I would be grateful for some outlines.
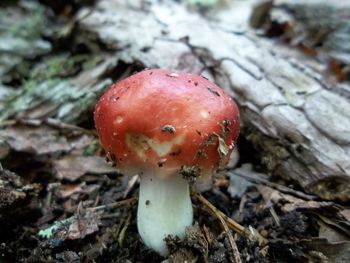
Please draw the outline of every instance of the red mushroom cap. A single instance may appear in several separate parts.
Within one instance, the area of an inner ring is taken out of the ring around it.
[[[112,85],[101,98],[96,107],[94,118],[98,134],[109,159],[115,163],[120,171],[127,174],[141,172],[145,169],[155,169],[163,177],[169,176],[186,167],[197,167],[202,176],[210,175],[220,166],[226,163],[239,134],[240,123],[238,110],[234,101],[222,90],[204,77],[188,73],[181,73],[167,70],[151,69],[140,72]]]

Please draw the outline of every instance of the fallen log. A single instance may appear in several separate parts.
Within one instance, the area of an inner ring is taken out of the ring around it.
[[[286,56],[283,48],[274,45],[269,41],[258,36],[248,27],[250,5],[233,2],[220,9],[211,10],[204,16],[182,4],[170,1],[114,1],[100,0],[93,9],[83,9],[78,16],[80,37],[100,43],[103,47],[115,52],[118,59],[128,64],[140,63],[146,67],[158,67],[199,73],[215,81],[235,98],[240,107],[243,124],[243,136],[250,140],[261,153],[263,163],[272,174],[291,179],[296,182],[307,192],[315,194],[325,199],[346,201],[350,200],[350,87],[346,84],[329,84],[323,79],[322,75],[305,62],[308,58],[301,60]]]

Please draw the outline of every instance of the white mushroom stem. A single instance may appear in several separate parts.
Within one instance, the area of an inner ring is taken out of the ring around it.
[[[189,190],[189,184],[179,173],[171,177],[173,178],[159,178],[158,176],[149,172],[143,174],[141,178],[139,198],[137,218],[138,231],[144,243],[150,248],[154,250],[164,257],[169,253],[164,238],[168,236],[168,235],[177,236],[182,240],[185,236],[185,228],[191,225],[193,220],[193,213]]]

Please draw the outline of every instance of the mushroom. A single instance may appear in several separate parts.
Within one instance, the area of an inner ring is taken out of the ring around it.
[[[140,186],[137,217],[137,224],[139,233],[144,243],[164,257],[169,253],[164,239],[169,235],[177,236],[182,240],[185,236],[185,228],[191,225],[193,220],[193,212],[191,203],[189,186],[193,184],[200,189],[207,189],[211,184],[212,175],[219,167],[223,167],[226,163],[238,137],[240,123],[238,109],[233,100],[217,86],[204,77],[193,74],[176,72],[158,69],[148,69],[131,76],[112,85],[99,101],[94,114],[96,128],[101,142],[109,159],[115,163],[118,171],[126,175],[140,174]]]

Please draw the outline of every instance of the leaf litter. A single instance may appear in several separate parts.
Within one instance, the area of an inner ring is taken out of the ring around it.
[[[96,135],[91,131],[53,119],[45,120],[20,120],[9,123],[0,133],[9,151],[1,163],[7,166],[16,155],[25,154],[27,160],[20,160],[13,167],[14,173],[3,169],[0,184],[2,207],[22,207],[31,204],[29,211],[25,211],[25,215],[31,214],[30,233],[34,234],[32,242],[35,253],[26,256],[30,261],[51,257],[59,258],[70,257],[75,260],[101,260],[101,257],[117,257],[156,261],[160,260],[159,256],[145,248],[138,236],[135,218],[138,179],[134,177],[129,181],[117,173],[112,166],[105,161],[98,145],[91,148],[96,140]],[[195,218],[195,225],[186,230],[186,237],[184,241],[169,236],[168,243],[172,254],[167,260],[171,262],[195,261],[214,262],[232,262],[232,244],[237,247],[238,255],[242,262],[264,262],[272,258],[301,260],[322,259],[341,261],[348,257],[350,223],[347,209],[333,202],[319,200],[288,187],[270,182],[264,174],[255,172],[252,165],[243,165],[232,173],[231,170],[217,175],[212,190],[203,194],[208,200],[220,210],[218,219],[214,214],[206,212],[206,203],[199,202],[198,197],[194,198]],[[2,250],[4,254],[14,258],[13,249],[22,244],[12,239]],[[231,229],[232,219],[245,226],[244,230]],[[24,172],[18,167],[29,162],[37,164]],[[266,242],[258,242],[259,238],[251,239],[250,235],[261,237]],[[4,213],[0,219],[4,220],[13,215]],[[17,223],[24,218],[20,216],[13,221]],[[218,227],[220,221],[229,228]],[[22,242],[29,240],[27,236]],[[336,245],[341,249],[335,250]]]

